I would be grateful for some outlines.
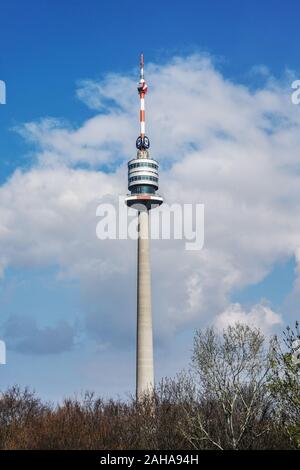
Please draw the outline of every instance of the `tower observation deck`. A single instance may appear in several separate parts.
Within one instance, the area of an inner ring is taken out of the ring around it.
[[[149,151],[150,143],[149,139],[145,134],[145,95],[147,92],[147,85],[144,78],[144,57],[141,53],[140,64],[140,80],[138,86],[138,91],[140,99],[140,134],[136,140],[137,156],[128,162],[128,188],[130,192],[125,199],[126,204],[130,207],[137,209],[138,213],[138,245],[137,268],[137,336],[136,359],[136,394],[137,400],[141,399],[145,394],[149,394],[153,390],[154,384],[153,347],[152,322],[151,295],[151,277],[150,260],[149,237],[149,211],[163,203],[163,198],[156,193],[159,186],[159,165],[157,161],[150,157]]]
[[[149,139],[145,134],[145,98],[148,88],[144,78],[144,57],[141,53],[140,64],[140,80],[138,84],[138,91],[140,99],[140,134],[136,141],[137,154],[135,158],[131,159],[128,163],[128,188],[131,194],[126,197],[126,204],[129,206],[139,205],[144,204],[148,210],[163,203],[163,199],[156,192],[159,186],[159,165],[157,161],[150,157],[149,151],[150,145]]]

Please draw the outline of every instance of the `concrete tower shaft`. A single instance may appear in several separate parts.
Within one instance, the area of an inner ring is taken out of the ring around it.
[[[154,384],[153,349],[152,322],[151,295],[151,274],[150,263],[149,240],[149,211],[146,209],[138,213],[139,233],[138,240],[137,291],[137,343],[136,366],[136,394],[137,398],[141,398],[144,394],[152,391]]]

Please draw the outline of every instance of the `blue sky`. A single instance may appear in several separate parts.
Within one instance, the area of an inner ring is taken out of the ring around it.
[[[105,395],[121,395],[134,389],[134,302],[135,248],[132,243],[119,247],[120,252],[129,251],[132,255],[125,278],[116,266],[115,277],[104,279],[96,269],[92,272],[82,267],[90,255],[89,244],[94,228],[93,223],[86,225],[88,234],[78,235],[78,250],[87,252],[73,267],[72,253],[55,254],[58,242],[67,238],[62,228],[58,238],[48,238],[48,248],[53,242],[53,250],[27,255],[19,252],[34,243],[42,228],[33,219],[43,218],[41,210],[30,197],[31,177],[44,186],[53,174],[38,157],[49,151],[50,157],[64,155],[64,176],[72,189],[79,177],[79,165],[94,174],[103,163],[100,159],[95,166],[90,165],[89,156],[73,163],[71,154],[50,146],[47,139],[56,138],[55,129],[60,129],[66,139],[71,128],[75,133],[98,116],[104,119],[95,126],[106,126],[105,116],[114,111],[115,104],[108,104],[106,109],[93,109],[75,92],[81,87],[92,93],[84,80],[103,85],[106,79],[107,90],[100,95],[110,99],[110,77],[112,73],[133,80],[140,51],[144,51],[147,63],[152,65],[154,91],[159,88],[175,55],[183,61],[195,54],[211,58],[212,64],[206,67],[217,81],[220,73],[224,87],[236,86],[237,94],[242,93],[241,84],[249,91],[245,103],[257,89],[275,94],[277,99],[283,99],[296,121],[298,109],[288,104],[289,70],[296,78],[300,78],[300,61],[297,45],[299,37],[299,4],[295,1],[251,2],[229,1],[153,1],[147,4],[131,0],[114,2],[90,0],[59,1],[31,0],[24,2],[4,0],[1,5],[0,53],[0,78],[7,84],[7,104],[0,107],[0,134],[1,150],[0,183],[4,191],[9,190],[0,201],[3,209],[10,209],[10,201],[24,202],[24,211],[16,223],[22,223],[24,245],[17,239],[14,245],[1,245],[3,250],[9,249],[8,261],[0,284],[1,334],[8,346],[7,365],[0,368],[2,387],[17,383],[30,385],[45,397],[56,399],[88,388]],[[238,303],[256,318],[257,313],[251,310],[256,305],[266,305],[286,322],[293,321],[297,314],[297,233],[283,243],[265,244],[262,230],[261,247],[248,257],[241,251],[244,274],[238,282],[234,283],[234,267],[239,266],[239,252],[235,255],[229,241],[220,248],[223,273],[219,279],[226,277],[227,259],[233,272],[227,287],[221,288],[218,299],[207,298],[204,303],[215,312],[229,311],[227,304]],[[173,335],[163,333],[156,338],[157,377],[174,373],[188,362],[193,329],[202,324],[194,310],[186,324],[181,322]],[[153,149],[160,160],[159,138],[154,120],[155,92],[151,103],[151,86],[150,82],[149,103],[149,127],[153,135]],[[194,260],[187,256],[181,260],[185,269],[191,268],[189,275],[213,291],[213,285],[208,275],[193,269]],[[133,131],[138,128],[134,120],[134,85],[129,94],[123,117]],[[103,164],[125,167],[111,143],[119,129],[115,121],[105,148],[112,148],[112,160]],[[59,123],[47,125],[42,134],[24,127],[28,122],[38,125],[47,118],[55,118]],[[296,189],[280,201],[280,208],[287,204],[292,213],[298,206]],[[166,175],[177,185],[176,160],[173,167],[167,160],[161,163]],[[157,267],[159,281],[154,279],[154,289],[162,285],[169,291],[164,279],[165,266]],[[180,71],[191,70],[186,76],[187,89],[197,67],[179,65]],[[208,227],[208,246],[212,245],[219,232]],[[128,138],[121,153],[134,151],[134,139]],[[126,287],[118,288],[123,282],[128,282],[129,294],[126,309],[123,296]],[[117,171],[108,184],[121,184],[122,179]],[[44,217],[62,217],[54,206]],[[118,285],[117,291],[104,298],[103,291],[110,292],[111,284]],[[212,177],[208,191],[219,191]],[[206,265],[214,273],[214,255]],[[239,105],[232,101],[232,113],[239,113]],[[111,372],[117,363],[121,363],[116,376]],[[55,198],[55,190],[50,188],[46,196]],[[170,289],[165,301],[170,306],[172,293]],[[204,150],[209,139],[201,136]],[[252,202],[247,193],[247,203],[252,211]],[[75,229],[84,233],[84,223]],[[159,311],[160,298],[153,302]],[[272,195],[272,202],[279,200],[279,195]],[[178,355],[172,360],[175,344]],[[260,218],[267,219],[269,213],[264,212]],[[89,187],[97,189],[94,179]],[[172,114],[167,117],[172,128]],[[100,183],[105,184],[105,170]],[[50,167],[59,174],[62,169]],[[201,303],[202,296],[199,291],[197,299]],[[19,180],[13,175],[21,171]],[[218,242],[213,254],[217,257]],[[18,215],[19,206],[13,206]],[[206,324],[209,315],[205,310]],[[175,277],[173,284],[181,281]],[[25,192],[19,196],[18,189]],[[120,322],[120,331],[115,327]]]

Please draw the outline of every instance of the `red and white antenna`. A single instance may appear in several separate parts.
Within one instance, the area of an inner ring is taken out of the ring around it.
[[[144,78],[144,55],[145,54],[141,53],[140,58],[140,80],[138,84],[138,92],[140,96],[140,135],[137,140],[136,145],[139,150],[148,149],[150,145],[149,139],[145,135],[145,96],[148,88]]]

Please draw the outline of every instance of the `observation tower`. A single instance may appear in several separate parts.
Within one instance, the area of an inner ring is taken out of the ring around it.
[[[149,241],[149,211],[163,203],[163,198],[156,193],[159,186],[159,166],[158,161],[150,157],[149,151],[150,143],[149,139],[145,133],[145,97],[148,88],[144,78],[144,57],[141,53],[140,60],[140,80],[138,84],[138,91],[140,99],[140,134],[136,140],[137,156],[128,162],[128,188],[130,192],[125,199],[126,204],[138,211],[138,241],[137,264],[137,336],[136,359],[136,396],[138,400],[153,390],[154,384],[153,349],[152,317],[151,298],[151,275]]]

